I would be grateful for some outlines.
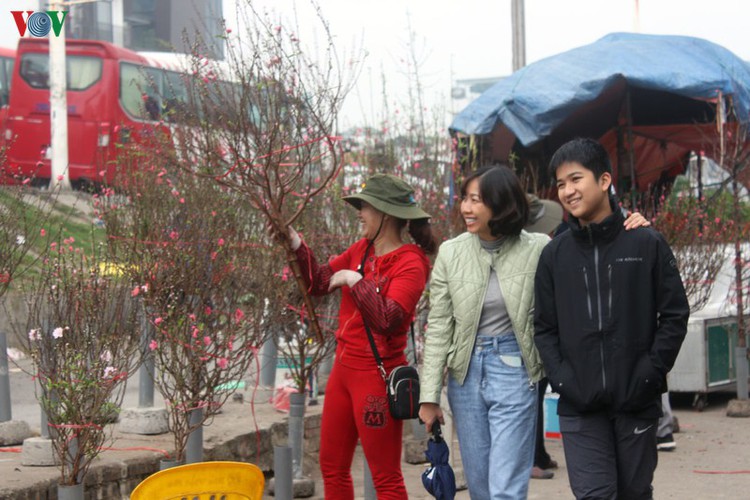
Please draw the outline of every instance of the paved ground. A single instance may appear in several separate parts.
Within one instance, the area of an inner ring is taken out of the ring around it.
[[[726,405],[732,394],[710,394],[708,408],[701,412],[694,411],[691,406],[691,395],[679,395],[673,398],[673,409],[680,422],[681,432],[675,435],[677,449],[673,452],[660,452],[658,466],[654,483],[655,499],[750,499],[750,420],[725,417]],[[560,464],[560,468],[551,480],[531,480],[529,499],[547,500],[554,499],[568,500],[574,498],[570,492],[561,441],[547,439],[546,444],[547,450]],[[422,487],[420,476],[425,466],[403,464],[410,499],[430,499]],[[466,491],[458,493],[457,499],[469,499]],[[360,470],[360,461],[354,465],[355,470]]]
[[[677,451],[659,454],[660,461],[654,485],[656,499],[729,499],[750,498],[750,422],[746,419],[733,419],[725,416],[726,403],[732,394],[710,394],[708,401],[709,405],[702,413],[692,409],[690,395],[673,395],[673,409],[679,419],[682,431],[676,435]],[[277,412],[267,403],[249,405],[250,393],[246,392],[244,403],[227,403],[226,411],[217,417],[204,433],[206,448],[211,447],[241,434],[253,433],[285,419],[285,415]],[[38,481],[57,477],[56,468],[21,467],[19,453],[6,452],[0,454],[0,489],[21,490]],[[548,451],[561,464],[553,480],[531,480],[529,499],[572,499],[569,489],[561,443],[557,440],[547,440]],[[21,369],[11,366],[13,420],[26,420],[34,428],[39,429],[39,418],[29,377]],[[170,450],[170,436],[142,436],[116,434],[117,440],[112,446],[118,450],[104,452],[99,460],[133,460],[145,454],[154,457],[158,452],[135,451],[131,448],[145,447]],[[426,466],[403,464],[410,499],[430,498],[422,488],[420,476]],[[363,468],[361,454],[358,453],[352,470],[359,498],[363,498]],[[319,472],[313,463],[309,472],[316,482],[316,499],[323,498]],[[124,406],[135,406],[137,399],[136,389],[130,388]],[[308,413],[317,414],[322,406],[309,406]],[[466,491],[458,493],[457,499],[468,499]]]

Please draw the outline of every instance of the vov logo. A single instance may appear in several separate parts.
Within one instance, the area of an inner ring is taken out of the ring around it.
[[[23,37],[27,30],[33,37],[44,37],[48,35],[51,29],[54,33],[58,38],[66,18],[68,11],[48,11],[44,12],[24,11],[11,11],[19,32],[19,36]],[[26,19],[22,16],[26,13]]]

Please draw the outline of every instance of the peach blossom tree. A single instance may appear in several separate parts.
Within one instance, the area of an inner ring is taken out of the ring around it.
[[[41,258],[38,274],[24,282],[23,288],[28,314],[23,335],[26,350],[32,359],[39,390],[37,396],[47,417],[50,438],[60,463],[60,485],[80,484],[105,442],[112,439],[111,430],[104,426],[116,416],[124,395],[125,381],[136,369],[140,363],[139,349],[140,329],[138,323],[138,307],[131,298],[130,283],[126,278],[109,273],[106,266],[107,256],[105,245],[95,244],[90,248],[84,248],[71,237],[63,235],[61,230],[56,230]]]
[[[269,251],[262,243],[263,231],[256,215],[231,192],[194,175],[169,169],[169,162],[140,151],[132,151],[131,160],[135,167],[122,177],[120,191],[105,190],[94,202],[106,226],[111,259],[133,284],[129,295],[140,300],[154,334],[148,345],[156,365],[155,384],[166,402],[171,430],[174,435],[175,460],[184,461],[188,436],[216,414],[232,392],[222,389],[241,381],[265,336],[261,327],[265,282],[272,279],[272,269],[263,266],[269,260],[261,256]]]

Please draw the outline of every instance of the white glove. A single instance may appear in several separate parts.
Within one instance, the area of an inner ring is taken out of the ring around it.
[[[288,226],[288,237],[289,237],[292,250],[295,251],[299,249],[302,243],[301,237],[299,235],[291,226]]]

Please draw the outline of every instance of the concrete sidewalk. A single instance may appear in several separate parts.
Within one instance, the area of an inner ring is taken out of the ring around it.
[[[677,451],[661,454],[654,485],[656,499],[727,499],[750,498],[750,422],[746,419],[733,419],[725,416],[726,403],[732,394],[710,394],[708,407],[702,413],[692,409],[689,397],[673,397],[673,409],[680,422],[682,432],[676,435]],[[241,460],[256,463],[270,476],[273,462],[273,446],[286,443],[286,415],[278,412],[268,403],[258,402],[252,405],[252,391],[250,387],[242,391],[244,402],[227,401],[223,411],[204,429],[204,459],[209,460]],[[158,469],[158,462],[172,447],[170,435],[146,436],[119,433],[115,427],[113,448],[101,454],[86,477],[87,498],[124,499],[141,480]],[[19,452],[7,451],[0,453],[0,499],[56,499],[56,483],[59,472],[55,467],[29,467],[21,465]],[[547,440],[547,450],[561,465],[552,480],[531,480],[529,499],[571,499],[562,447],[560,440]],[[325,397],[320,397],[318,405],[308,407],[306,421],[306,471],[316,482],[315,500],[324,498],[317,460],[320,414]],[[39,428],[38,412],[32,407],[28,409],[29,391],[18,392],[20,386],[14,382],[14,418],[28,421],[32,428]],[[422,486],[421,474],[426,466],[403,463],[403,468],[410,499],[431,499]],[[362,454],[358,449],[352,469],[358,499],[363,497],[363,467]],[[17,370],[10,374],[17,381],[29,375]],[[457,499],[469,499],[468,492],[458,493]],[[16,405],[24,411],[16,412]]]

